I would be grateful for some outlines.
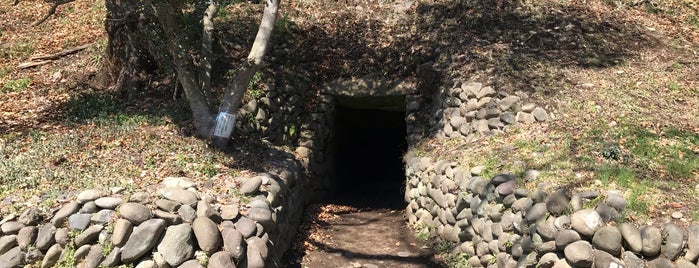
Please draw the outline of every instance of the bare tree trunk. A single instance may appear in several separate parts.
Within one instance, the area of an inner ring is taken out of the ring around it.
[[[182,37],[177,33],[181,29],[174,15],[180,13],[179,8],[170,4],[159,3],[154,5],[156,15],[162,26],[169,41],[169,49],[172,55],[174,61],[179,83],[181,84],[193,115],[194,123],[198,136],[205,138],[209,138],[213,123],[213,117],[211,112],[210,103],[207,97],[210,93],[204,93],[201,86],[210,84],[210,76],[202,77],[197,78],[194,64],[186,49],[181,43]],[[208,48],[212,45],[208,43]],[[210,92],[210,86],[207,88]],[[208,69],[211,68],[209,63]],[[202,83],[205,80],[209,80]]]
[[[127,67],[127,62],[129,62],[129,51],[133,50],[129,40],[129,28],[134,18],[133,13],[134,3],[128,0],[106,0],[105,5],[108,12],[105,21],[105,29],[108,35],[108,41],[105,54],[106,54],[102,72],[105,81],[99,81],[105,86],[112,84],[120,91],[126,83],[125,69],[133,69],[133,67]]]
[[[118,29],[118,25],[127,25],[131,21],[139,21],[143,14],[133,10],[137,6],[151,6],[159,23],[160,29],[172,58],[178,81],[183,90],[192,112],[197,135],[203,138],[212,138],[215,148],[224,149],[228,142],[235,123],[235,113],[239,108],[252,76],[260,69],[270,40],[279,7],[280,0],[267,0],[261,24],[249,55],[242,63],[225,90],[217,115],[213,113],[214,103],[211,92],[212,46],[213,20],[218,10],[217,4],[209,2],[202,18],[203,31],[200,49],[192,48],[192,43],[185,40],[188,36],[183,30],[185,28],[178,19],[183,15],[184,2],[174,1],[165,1],[107,0],[107,9],[112,16],[104,26],[118,39],[110,40],[107,53],[114,56],[113,68],[108,72],[113,80],[119,80],[119,84],[125,83],[131,75],[125,75],[124,71],[141,68],[130,68],[131,65],[141,65],[136,61],[132,61],[134,51],[141,51],[139,39],[130,39],[130,31],[134,30],[133,26]],[[201,65],[197,66],[190,52],[198,49],[201,56]],[[149,18],[153,18],[151,12],[145,12]],[[162,40],[162,36],[156,36],[157,41]],[[148,47],[157,51],[158,47]],[[132,17],[141,14],[138,18]],[[134,58],[139,59],[141,54]],[[164,60],[158,57],[157,61]]]
[[[141,0],[105,0],[105,6],[108,12],[104,23],[108,38],[105,56],[101,70],[96,82],[98,87],[103,88],[110,86],[118,91],[124,99],[132,99],[141,87],[146,77],[169,67],[172,63],[163,62],[164,58],[160,58],[156,55],[158,42],[162,39],[161,32],[155,32],[148,28],[155,19],[150,13],[144,12]]]
[[[211,89],[211,73],[212,67],[211,63],[212,53],[213,32],[214,26],[213,21],[218,11],[219,5],[212,1],[207,8],[204,14],[203,20],[202,47],[202,57],[199,78],[201,86],[201,90],[204,94],[206,99],[209,104],[209,107],[213,107],[213,99]]]
[[[219,113],[215,120],[213,143],[215,147],[221,149],[225,148],[228,143],[235,121],[237,112],[240,107],[242,100],[252,76],[259,70],[263,62],[263,59],[268,47],[279,7],[280,0],[267,0],[265,6],[263,17],[250,53],[247,58],[242,64],[238,71],[227,87],[221,103],[219,107]]]

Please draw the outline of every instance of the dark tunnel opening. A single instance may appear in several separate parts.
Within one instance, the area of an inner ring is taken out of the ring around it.
[[[333,187],[330,197],[330,202],[364,208],[379,208],[402,209],[405,205],[403,192],[405,179],[404,166],[402,158],[407,148],[404,102],[404,97],[372,97],[368,102],[357,99],[344,100],[339,98],[336,104],[336,115],[334,120],[333,142],[331,146],[333,151],[331,172]]]

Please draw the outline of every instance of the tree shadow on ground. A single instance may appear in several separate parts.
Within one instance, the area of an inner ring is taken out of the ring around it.
[[[373,262],[391,261],[394,263],[401,265],[422,265],[425,267],[446,267],[446,265],[440,263],[436,263],[431,260],[433,254],[424,254],[417,256],[411,256],[403,257],[398,255],[384,254],[368,254],[356,252],[341,248],[334,247],[329,245],[326,242],[310,239],[309,238],[308,243],[329,253],[338,254],[352,258],[352,259]],[[292,264],[286,267],[293,267]]]
[[[495,76],[491,82],[496,88],[508,91],[518,90],[543,93],[547,96],[556,96],[555,84],[566,78],[561,69],[573,66],[585,68],[604,68],[621,64],[647,48],[657,45],[658,40],[646,33],[641,26],[612,16],[601,18],[581,3],[569,5],[546,3],[539,7],[530,7],[510,1],[474,3],[470,1],[398,1],[378,7],[370,2],[350,1],[342,7],[337,7],[338,3],[327,2],[316,4],[313,16],[316,20],[300,19],[309,16],[310,11],[301,9],[285,10],[277,26],[272,48],[267,59],[271,64],[263,71],[271,74],[271,81],[281,93],[287,84],[305,88],[299,92],[305,98],[297,103],[287,103],[282,97],[276,105],[295,106],[306,114],[315,109],[313,100],[322,84],[338,78],[373,77],[389,80],[400,80],[415,76],[416,66],[430,63],[446,77],[456,76],[467,79],[484,80]],[[168,89],[148,89],[146,96],[126,105],[122,104],[122,97],[115,93],[97,91],[75,96],[68,102],[59,104],[49,110],[56,111],[56,115],[45,117],[40,123],[49,123],[64,120],[81,123],[98,118],[126,115],[126,119],[136,115],[172,116],[185,135],[192,135],[191,126],[188,122],[189,112],[181,102],[171,101],[172,87]],[[218,45],[215,51],[219,54],[214,67],[214,86],[220,89],[225,82],[226,72],[246,55],[245,45],[254,39],[254,30],[258,20],[244,14],[228,23],[217,26]],[[290,113],[282,120],[300,122],[296,114]]]
[[[176,125],[177,134],[186,137],[192,137],[197,135],[192,123],[192,115],[185,100],[172,98],[170,89],[162,88],[154,88],[144,92],[134,100],[126,101],[119,92],[107,91],[88,91],[78,94],[67,101],[55,106],[52,110],[57,111],[53,117],[43,119],[50,123],[57,123],[67,127],[90,124],[107,127],[127,124],[148,125]],[[245,134],[238,131],[233,134],[231,143],[223,152],[231,157],[226,166],[233,169],[248,170],[255,172],[267,172],[270,168],[290,165],[287,160],[295,158],[290,153],[282,151],[269,144],[261,141],[261,136],[254,134]]]
[[[626,63],[646,50],[659,45],[660,41],[639,24],[592,8],[584,4],[543,2],[531,5],[518,1],[396,1],[392,4],[379,4],[374,1],[347,1],[345,5],[335,2],[309,3],[291,2],[281,13],[286,26],[276,28],[266,70],[274,80],[275,87],[280,92],[289,87],[296,88],[303,97],[303,116],[315,111],[324,87],[331,81],[369,78],[385,81],[417,81],[418,93],[427,96],[435,95],[440,85],[449,88],[453,79],[472,80],[482,82],[506,92],[522,91],[542,97],[555,97],[565,83],[569,83],[567,70],[608,68]],[[234,41],[221,43],[222,51],[235,51],[235,38],[220,35]],[[437,71],[427,73],[429,81],[419,75],[418,66],[427,66]],[[290,103],[282,98],[274,105],[300,107],[298,103]],[[299,115],[284,117],[285,122],[299,121]],[[220,62],[238,62],[224,56]]]
[[[304,212],[304,222],[299,228],[298,235],[282,261],[284,267],[300,267],[304,265],[311,267],[320,267],[318,261],[322,259],[323,266],[333,267],[353,261],[374,263],[378,262],[387,267],[446,267],[442,261],[434,257],[435,251],[421,247],[421,243],[408,230],[399,212],[385,209],[371,209],[365,210],[334,204],[310,204]],[[325,259],[324,254],[336,256]],[[388,237],[377,236],[380,232]],[[400,253],[402,251],[409,254],[407,256]]]
[[[446,44],[453,60],[453,64],[466,66],[464,74],[481,70],[487,70],[486,74],[501,76],[502,83],[523,91],[539,90],[547,96],[556,94],[554,85],[565,78],[565,73],[559,72],[561,68],[577,67],[586,68],[605,68],[621,64],[638,54],[641,50],[658,45],[658,41],[643,30],[641,26],[613,17],[600,18],[588,7],[580,5],[557,5],[549,3],[537,8],[511,3],[505,3],[499,7],[492,7],[486,3],[471,5],[462,3],[452,5],[438,4],[418,7],[420,17],[434,17],[437,21],[450,22],[443,26],[436,27],[432,24],[425,25],[430,30],[445,33],[436,37],[439,43]],[[454,34],[464,38],[453,38]]]
[[[530,7],[515,1],[484,2],[468,1],[432,1],[432,3],[411,1],[397,1],[393,8],[374,11],[375,6],[356,3],[356,8],[350,4],[345,10],[357,9],[362,11],[341,11],[312,15],[318,18],[317,23],[300,27],[293,39],[284,40],[291,49],[288,59],[284,64],[290,68],[311,58],[320,83],[330,79],[369,76],[396,79],[414,75],[417,66],[429,62],[435,62],[438,68],[448,72],[457,73],[467,78],[479,73],[499,76],[502,84],[521,90],[530,91],[536,88],[549,85],[563,77],[560,71],[552,70],[569,67],[604,68],[621,64],[644,49],[658,44],[657,40],[645,32],[641,26],[612,16],[599,18],[594,11],[584,5],[544,3],[536,7]],[[545,94],[555,94],[553,89],[543,88]],[[394,17],[400,18],[389,24],[385,21]],[[363,16],[361,12],[368,13],[373,12],[374,16]],[[311,16],[302,13],[297,16]]]

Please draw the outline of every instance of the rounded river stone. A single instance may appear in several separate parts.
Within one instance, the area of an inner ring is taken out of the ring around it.
[[[592,243],[597,249],[602,250],[614,256],[620,256],[621,252],[622,242],[622,237],[621,233],[617,227],[611,226],[602,227],[596,231],[592,239]]]
[[[564,252],[565,258],[573,265],[577,267],[591,267],[592,263],[593,255],[592,253],[593,251],[592,247],[589,242],[582,240],[571,243],[565,247]]]
[[[139,203],[128,202],[121,205],[118,211],[121,217],[128,220],[134,224],[134,225],[138,225],[145,221],[150,219],[152,217],[150,209],[144,205]]]
[[[643,249],[643,243],[640,231],[632,224],[627,222],[625,222],[618,225],[617,226],[625,242],[628,247],[627,250],[630,250],[636,253],[640,253]]]
[[[647,257],[652,257],[657,256],[660,252],[662,240],[662,235],[660,229],[654,226],[643,226],[640,230],[643,245],[642,254]]]
[[[209,255],[213,253],[217,250],[220,245],[221,241],[221,235],[216,224],[211,219],[204,217],[197,217],[192,224],[192,228],[198,244],[201,249]]]
[[[571,225],[574,230],[583,235],[590,237],[604,224],[600,216],[595,210],[589,209],[583,209],[575,212],[571,217]]]

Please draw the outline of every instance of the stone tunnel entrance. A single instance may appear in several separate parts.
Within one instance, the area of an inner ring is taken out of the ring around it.
[[[404,213],[407,204],[404,200],[405,176],[403,156],[407,149],[407,128],[406,115],[406,98],[412,100],[413,95],[409,83],[397,85],[376,80],[358,81],[352,80],[330,85],[323,103],[331,108],[318,123],[326,126],[330,133],[321,131],[322,137],[328,137],[322,144],[323,148],[318,153],[323,161],[315,178],[318,183],[319,196],[327,196],[320,203],[312,204],[306,209],[302,232],[302,240],[297,243],[302,250],[288,252],[287,256],[303,256],[292,267],[404,267],[408,268],[429,267],[444,267],[435,259],[432,250],[422,248],[422,243],[415,238],[412,231],[406,225]]]
[[[407,148],[405,114],[405,98],[401,96],[389,96],[387,97],[336,97],[336,111],[332,138],[329,145],[330,153],[330,173],[332,184],[330,199],[333,203],[349,205],[356,207],[403,209],[405,205],[403,198],[405,175],[402,157]]]

